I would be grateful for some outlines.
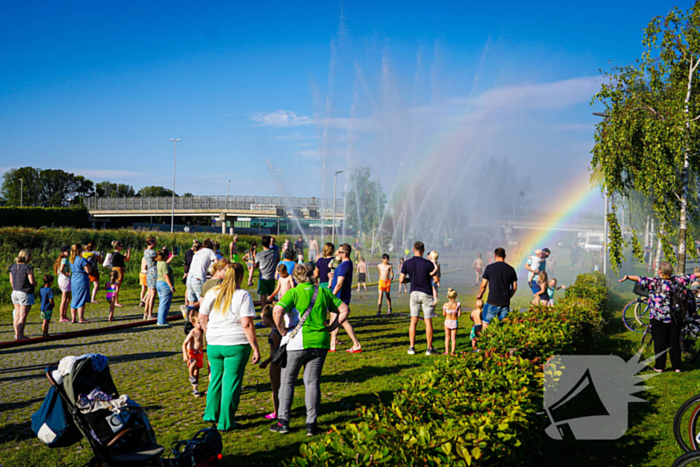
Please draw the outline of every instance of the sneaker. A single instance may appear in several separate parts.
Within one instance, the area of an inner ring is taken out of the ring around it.
[[[284,423],[280,421],[279,421],[275,423],[273,423],[270,427],[270,431],[282,434],[286,434],[289,433],[289,427],[287,423]]]
[[[277,414],[273,412],[273,413],[268,414],[263,418],[270,420],[276,419],[277,418]]]
[[[431,348],[428,348],[430,349],[427,349],[425,355],[428,356],[439,355],[439,351],[438,353],[435,349]]]
[[[193,386],[198,384],[198,379],[193,376],[189,377],[189,379],[190,382]]]
[[[308,438],[319,434],[321,434],[325,431],[318,427],[319,426],[315,423],[313,424],[306,424],[307,430],[306,434]]]
[[[193,395],[196,397],[202,397],[206,394],[204,392],[200,392],[198,389],[194,388],[193,389]]]
[[[414,347],[409,347],[407,353],[410,355],[415,355],[416,352],[415,351]]]

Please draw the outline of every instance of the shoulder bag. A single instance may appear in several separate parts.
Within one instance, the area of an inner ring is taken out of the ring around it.
[[[278,348],[272,358],[272,363],[284,368],[287,362],[287,345],[296,335],[301,329],[304,323],[307,319],[315,304],[319,290],[318,286],[316,286],[309,306],[305,312],[301,317],[296,327],[289,333],[284,336],[283,341]]]

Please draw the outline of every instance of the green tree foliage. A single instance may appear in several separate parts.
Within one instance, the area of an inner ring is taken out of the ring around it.
[[[125,184],[119,184],[108,181],[103,181],[96,184],[95,187],[96,196],[102,198],[111,198],[134,197],[136,193],[133,186]]]
[[[173,191],[169,189],[165,188],[161,186],[147,186],[140,189],[136,195],[136,196],[147,197],[172,197]],[[174,196],[178,196],[177,194]]]
[[[43,169],[27,167],[8,170],[3,176],[3,181],[0,190],[8,205],[19,206],[20,202],[25,206],[58,207],[67,206],[71,204],[81,204],[81,200],[94,194],[93,182],[80,175],[76,175],[57,169]]]
[[[346,197],[346,226],[361,235],[365,235],[373,230],[378,228],[383,214],[386,203],[386,195],[382,189],[380,181],[372,179],[372,168],[365,166],[352,169],[347,186]]]
[[[667,16],[654,18],[645,30],[643,42],[644,52],[634,66],[614,69],[606,75],[600,91],[592,99],[605,105],[607,118],[597,125],[591,166],[604,174],[603,187],[610,193],[618,193],[626,198],[634,190],[650,200],[654,216],[659,222],[663,249],[669,259],[674,260],[670,242],[678,235],[678,270],[684,270],[685,263],[688,220],[698,216],[697,203],[688,203],[689,199],[696,199],[700,148],[699,130],[700,108],[697,89],[699,81],[698,70],[700,63],[700,7],[697,3],[685,13],[675,7]],[[608,243],[614,268],[619,267],[625,242],[620,235]],[[610,219],[614,227],[618,224],[617,215],[613,212]]]

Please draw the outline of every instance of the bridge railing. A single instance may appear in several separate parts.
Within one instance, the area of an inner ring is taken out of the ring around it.
[[[289,210],[299,209],[305,211],[313,209],[323,213],[331,213],[333,208],[333,198],[280,197],[260,196],[194,196],[192,197],[175,197],[175,210],[235,210],[258,211],[274,211],[278,208]],[[87,208],[92,211],[152,210],[171,210],[174,200],[170,197],[133,197],[131,198],[90,198],[86,200]],[[343,213],[344,199],[340,198],[335,200],[337,213]]]

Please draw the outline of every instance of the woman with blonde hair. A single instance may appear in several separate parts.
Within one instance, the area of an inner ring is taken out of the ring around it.
[[[29,338],[25,336],[24,331],[28,314],[34,302],[34,288],[36,283],[33,266],[29,264],[32,258],[31,251],[23,248],[15,259],[15,264],[9,267],[10,277],[10,281],[13,291],[11,295],[11,299],[14,306],[13,321],[13,325],[15,336],[15,340],[23,340]]]
[[[245,368],[252,350],[253,354],[252,363],[256,365],[260,357],[253,320],[255,316],[253,301],[249,293],[241,288],[244,272],[243,266],[239,263],[234,263],[227,269],[222,283],[209,291],[203,299],[199,312],[199,320],[207,341],[207,353],[211,371],[205,412],[203,417],[204,421],[216,423],[219,431],[226,431],[242,427],[235,420],[235,414],[239,403]]]
[[[70,274],[71,270],[68,257],[70,256],[71,246],[65,245],[60,248],[60,254],[55,263],[53,268],[55,273],[58,278],[58,286],[62,293],[61,301],[59,309],[60,313],[60,322],[66,322],[70,321],[67,317],[67,313],[71,296],[71,281]]]
[[[329,242],[324,244],[321,258],[316,261],[316,266],[313,272],[313,276],[316,283],[322,288],[328,288],[329,282],[330,264],[333,260],[335,251],[335,245]]]
[[[88,323],[85,319],[85,308],[86,304],[90,299],[90,287],[89,274],[91,270],[91,266],[86,259],[82,257],[83,250],[81,244],[74,244],[71,248],[70,256],[71,270],[72,274],[71,279],[71,287],[73,295],[71,305],[71,322],[76,324],[76,309],[78,313],[79,324]]]

